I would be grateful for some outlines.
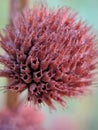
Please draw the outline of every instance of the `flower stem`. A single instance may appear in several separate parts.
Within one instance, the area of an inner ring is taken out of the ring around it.
[[[10,0],[10,15],[9,13],[10,19],[10,23],[11,21],[11,19],[14,18],[17,11],[21,11],[24,7],[28,5],[29,1],[30,0]],[[7,94],[6,101],[7,108],[8,107],[11,109],[13,109],[17,106],[18,102],[18,94],[14,92],[9,92],[8,90]]]

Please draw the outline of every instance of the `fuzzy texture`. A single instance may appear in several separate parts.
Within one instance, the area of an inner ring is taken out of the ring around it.
[[[98,50],[94,47],[96,46],[95,38],[91,32],[90,34],[90,27],[83,22],[77,20],[77,14],[72,12],[71,8],[61,8],[54,11],[49,9],[42,5],[37,6],[32,9],[26,9],[20,14],[16,15],[14,19],[12,19],[13,27],[10,23],[4,31],[3,35],[1,35],[1,47],[5,50],[6,54],[5,56],[0,55],[0,62],[5,65],[4,70],[0,70],[0,75],[9,78],[11,82],[5,87],[9,90],[12,90],[20,93],[27,89],[28,89],[28,101],[32,101],[36,105],[43,103],[47,104],[50,107],[55,108],[54,105],[53,100],[60,104],[64,106],[66,102],[63,99],[63,97],[68,97],[82,95],[85,93],[89,86],[91,86],[94,74],[93,72],[96,68],[97,56],[96,51]]]
[[[42,125],[41,125],[43,121],[43,114],[41,112],[31,109],[33,108],[27,107],[20,107],[18,108],[13,111],[12,111],[8,109],[3,110],[5,111],[0,112],[0,130],[43,130]]]

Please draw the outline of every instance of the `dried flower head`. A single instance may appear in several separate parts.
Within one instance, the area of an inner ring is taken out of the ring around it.
[[[43,5],[39,5],[30,10],[31,9],[25,9],[22,13],[17,15],[12,21],[13,25],[9,24],[4,31],[4,35],[5,36],[1,35],[1,40],[0,44],[7,54],[4,56],[0,55],[0,62],[5,65],[4,70],[0,70],[0,76],[5,76],[13,82],[6,87],[8,90],[12,90],[20,93],[26,89],[28,89],[28,100],[34,102],[32,103],[37,104],[46,103],[50,107],[54,107],[53,100],[62,105],[66,104],[63,99],[64,95],[66,97],[77,96],[85,93],[86,90],[92,83],[93,70],[95,70],[96,61],[97,57],[95,45],[96,45],[94,36],[90,32],[90,27],[83,22],[77,20],[77,14],[72,12],[71,8],[62,8],[55,10],[49,9]]]
[[[33,109],[29,107],[25,107],[21,106],[22,107],[19,107],[16,109],[12,111],[9,109],[5,109],[4,111],[0,112],[0,130],[43,130],[42,126],[43,118],[43,114],[41,112],[34,110]]]

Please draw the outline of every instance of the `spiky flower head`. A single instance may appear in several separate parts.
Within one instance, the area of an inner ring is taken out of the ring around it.
[[[42,125],[43,120],[43,116],[42,112],[35,110],[30,107],[28,107],[18,106],[15,110],[5,109],[1,112],[0,113],[0,130],[43,130]]]
[[[73,13],[71,9],[66,7],[55,10],[49,9],[42,5],[34,6],[33,9],[26,9],[21,13],[15,16],[15,18],[10,22],[13,24],[9,24],[4,31],[4,35],[1,35],[1,41],[0,43],[6,54],[5,56],[0,56],[0,62],[5,65],[5,69],[0,71],[0,76],[4,76],[11,80],[10,84],[6,87],[8,90],[12,90],[20,93],[27,89],[28,91],[28,100],[34,102],[32,103],[37,104],[45,103],[50,107],[54,108],[53,100],[62,105],[64,105],[65,101],[63,97],[77,96],[85,93],[88,88],[92,83],[93,72],[95,69],[96,61],[97,57],[95,45],[96,45],[94,36],[90,32],[90,27],[80,20],[80,22],[77,18],[77,14]]]

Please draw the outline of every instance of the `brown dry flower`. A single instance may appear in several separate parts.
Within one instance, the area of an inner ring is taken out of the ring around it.
[[[91,86],[94,74],[94,70],[96,69],[97,56],[96,49],[96,40],[94,36],[91,32],[91,28],[84,22],[78,20],[76,13],[73,13],[71,9],[66,7],[62,8],[56,10],[48,9],[48,7],[42,5],[39,5],[32,8],[34,9],[26,9],[22,11],[24,12],[17,14],[13,20],[12,18],[13,27],[10,23],[4,31],[3,36],[1,33],[1,39],[0,43],[6,54],[5,56],[1,55],[0,58],[0,62],[5,65],[4,70],[0,70],[0,75],[9,78],[11,82],[6,88],[20,93],[27,89],[28,89],[28,100],[34,102],[32,103],[37,104],[45,103],[50,107],[54,108],[53,100],[62,105],[65,105],[65,101],[62,97],[68,97],[82,95],[85,93],[89,86]]]

